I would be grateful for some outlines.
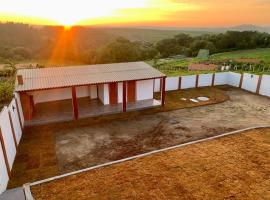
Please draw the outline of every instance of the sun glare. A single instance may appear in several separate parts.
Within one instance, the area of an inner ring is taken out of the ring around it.
[[[148,2],[153,0],[116,0],[101,0],[93,2],[94,1],[80,0],[73,1],[59,0],[48,0],[44,1],[38,0],[1,0],[0,12],[0,16],[4,13],[11,16],[13,15],[24,16],[31,16],[35,18],[43,19],[47,19],[49,21],[53,21],[65,26],[71,26],[75,24],[79,24],[80,21],[100,18],[113,16],[120,10],[134,8],[144,8],[148,6]]]

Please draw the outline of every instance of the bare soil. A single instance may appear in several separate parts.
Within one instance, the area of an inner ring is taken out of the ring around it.
[[[266,129],[257,129],[194,144],[158,153],[113,165],[92,170],[52,181],[31,187],[32,194],[36,200],[71,199],[149,199],[184,199],[188,200],[199,199],[270,199],[270,128]]]
[[[243,128],[270,124],[270,99],[265,97],[255,95],[238,89],[227,87],[221,87],[221,89],[215,88],[203,88],[179,91],[166,94],[166,105],[164,110],[158,109],[127,113],[86,119],[75,122],[62,123],[53,125],[41,126],[25,129],[13,167],[12,174],[9,184],[9,188],[17,187],[27,182],[31,182],[47,178],[68,172],[116,160],[167,147],[200,139]],[[185,97],[190,98],[195,98],[201,96],[205,96],[210,97],[210,101],[196,104],[192,102],[181,102],[181,98]]]
[[[208,137],[248,127],[264,125],[270,125],[270,103],[269,98],[258,96],[241,90],[230,88],[224,88],[225,92],[230,96],[230,100],[219,104],[193,108],[140,116],[124,120],[117,120],[100,124],[65,130],[63,134],[56,135],[56,150],[60,172],[62,173],[76,170],[136,155],[154,150]]]

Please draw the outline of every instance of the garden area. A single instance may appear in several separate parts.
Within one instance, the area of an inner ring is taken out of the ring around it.
[[[221,68],[223,66],[229,66],[229,70],[241,73],[244,72],[256,74],[270,74],[270,48],[264,48],[260,49],[242,50],[222,53],[213,54],[207,58],[189,57],[160,59],[154,59],[146,62],[164,73],[168,76],[191,75],[196,74],[209,73],[213,73],[218,71],[222,71]],[[188,66],[192,63],[212,63],[218,65],[220,68],[216,71],[211,71],[207,70],[203,71],[189,71]]]
[[[9,104],[12,98],[15,80],[14,76],[15,76],[17,70],[15,64],[11,63],[7,63],[9,64],[4,65],[2,69],[0,69],[0,110],[7,104]]]

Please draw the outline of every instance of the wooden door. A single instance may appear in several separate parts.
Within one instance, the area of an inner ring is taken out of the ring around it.
[[[118,102],[118,84],[116,83],[110,83],[109,86],[109,96],[110,104],[117,104]]]
[[[127,86],[127,98],[128,102],[135,102],[136,100],[136,81],[128,81]]]

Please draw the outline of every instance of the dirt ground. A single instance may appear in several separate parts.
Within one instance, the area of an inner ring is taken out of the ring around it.
[[[203,199],[270,199],[270,128],[266,129],[257,129],[194,144],[150,155],[121,163],[100,168],[31,187],[32,194],[36,200],[70,199],[145,199],[184,199],[188,200]]]
[[[103,121],[98,118],[84,121],[80,121],[75,126],[72,122],[63,124],[60,126],[49,126],[32,128],[25,132],[22,138],[12,171],[12,176],[9,184],[9,188],[20,186],[27,182],[31,182],[72,171],[132,156],[158,149],[180,144],[243,128],[264,125],[269,125],[270,119],[270,98],[259,96],[238,89],[227,87],[222,87],[223,95],[219,92],[211,89],[213,98],[219,99],[222,103],[165,112],[149,113],[145,114],[141,111],[137,113],[128,113],[124,115],[125,117],[113,120],[111,116],[107,116]],[[189,91],[181,91],[181,95],[200,95],[209,93],[210,89],[193,89]],[[173,101],[167,98],[167,102],[173,109]],[[227,94],[230,98],[230,100],[223,102]],[[190,107],[197,105],[189,103],[184,105]],[[170,95],[166,95],[173,98],[178,96]]]
[[[263,125],[270,125],[270,102],[269,98],[257,96],[247,92],[236,89],[225,89],[231,100],[224,103],[188,109],[184,109],[150,115],[142,116],[126,120],[114,121],[101,125],[99,124],[91,126],[82,127],[78,129],[65,130],[63,134],[56,135],[56,149],[59,166],[61,172],[67,172],[128,157],[158,149],[167,147],[223,133],[248,127]]]

